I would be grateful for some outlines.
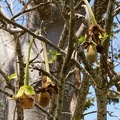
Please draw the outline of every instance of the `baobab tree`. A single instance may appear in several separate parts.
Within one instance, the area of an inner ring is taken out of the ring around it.
[[[23,0],[16,0],[12,1],[6,0],[1,1],[0,16],[0,48],[1,52],[0,63],[0,81],[1,89],[0,87],[1,97],[1,119],[12,120],[14,119],[19,120],[42,120],[46,119],[51,120],[84,120],[85,116],[94,113],[98,114],[96,120],[107,120],[107,112],[112,116],[107,109],[107,105],[112,103],[118,103],[120,94],[119,89],[120,74],[116,70],[116,62],[119,68],[119,48],[115,48],[114,43],[114,38],[119,32],[118,26],[120,22],[118,18],[120,10],[120,3],[116,0],[94,0],[91,8],[90,0],[31,0],[27,1]],[[97,107],[96,111],[85,114],[85,110],[90,108],[94,103],[96,99]],[[86,96],[91,93],[88,88],[92,87],[95,92],[95,98],[90,99]],[[19,7],[20,11],[14,11]],[[115,17],[117,21],[113,21]],[[115,90],[111,90],[114,86]]]

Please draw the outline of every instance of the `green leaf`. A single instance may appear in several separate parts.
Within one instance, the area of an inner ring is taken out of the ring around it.
[[[56,56],[59,55],[61,55],[61,53],[57,52],[56,51]]]
[[[8,77],[9,80],[12,80],[17,78],[17,75],[14,73],[9,76]],[[3,79],[2,82],[5,82],[5,79]]]
[[[84,110],[86,110],[93,106],[94,106],[94,97],[92,98],[88,98],[84,106]]]
[[[85,41],[85,36],[83,36],[79,38],[78,41],[81,43]]]
[[[50,50],[49,51],[49,52],[51,56],[49,60],[50,64],[51,63],[55,60],[57,59],[55,58],[59,55],[60,55],[62,54],[56,51]]]
[[[46,27],[42,27],[43,32],[47,33],[46,32]]]
[[[110,36],[110,34],[106,32],[105,33],[103,37],[100,33],[99,38],[99,39],[104,40],[108,37]]]
[[[54,54],[56,53],[52,50],[49,50],[49,53],[53,55]]]
[[[16,79],[17,77],[18,76],[14,73],[12,74],[9,76],[8,75],[9,80]]]

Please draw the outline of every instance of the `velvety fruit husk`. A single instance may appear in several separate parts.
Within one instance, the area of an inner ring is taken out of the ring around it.
[[[50,99],[50,94],[46,91],[42,92],[39,94],[38,100],[39,104],[39,105],[43,107],[47,107],[49,105]]]

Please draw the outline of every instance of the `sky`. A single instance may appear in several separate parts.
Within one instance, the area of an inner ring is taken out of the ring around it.
[[[116,117],[112,117],[108,115],[110,114],[107,114],[107,120],[120,120],[120,103],[114,105],[113,104],[109,105],[107,105],[107,109],[111,111],[114,111],[113,115],[118,116]],[[11,4],[12,9],[13,7],[12,11],[15,15],[16,14],[20,11],[22,10],[20,9],[24,6],[20,6],[22,5],[18,3],[18,0],[7,0],[11,3],[12,1],[13,5]],[[11,14],[8,9],[5,8],[8,7],[4,3],[5,0],[0,0],[0,6],[4,8],[5,12],[7,13],[10,18]],[[85,120],[96,120],[96,113],[92,113],[94,114],[90,114],[85,116]],[[118,43],[120,46],[120,42],[117,41],[120,40],[120,34],[116,34],[117,39],[114,40],[114,46],[117,48],[119,48]],[[19,24],[25,24],[25,19],[27,18],[23,17],[18,18],[20,19],[16,19]],[[86,111],[84,112],[87,113],[92,111],[96,111],[96,99],[94,105],[95,106],[93,106],[89,109]],[[92,97],[95,97],[95,93],[93,88],[91,86],[89,91],[92,92]],[[120,65],[116,67],[115,70],[118,72],[120,72]],[[93,4],[94,0],[91,0],[91,5]],[[120,15],[118,15],[119,20],[120,19]],[[116,0],[119,1],[120,3],[120,0]],[[113,20],[116,21],[116,19]],[[90,97],[90,96],[91,95],[87,96]],[[24,18],[24,22],[23,20]]]
[[[0,0],[0,5],[3,9],[6,14],[7,12],[7,15],[10,19],[11,17],[11,16],[15,15],[20,12],[23,8],[23,4],[22,6],[21,3],[17,2],[21,0]],[[19,17],[16,19],[16,22],[20,24],[25,25],[26,21],[26,19],[25,15],[23,15]],[[8,8],[8,6],[5,1],[7,1],[10,6],[11,9]],[[23,1],[28,1],[26,0],[25,0]]]

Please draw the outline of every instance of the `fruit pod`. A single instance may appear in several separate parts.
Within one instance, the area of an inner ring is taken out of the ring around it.
[[[43,107],[47,107],[49,105],[50,99],[50,94],[46,91],[42,92],[40,92],[38,99],[39,105]]]
[[[97,53],[96,46],[94,44],[90,44],[87,49],[86,57],[87,59],[90,63],[94,63],[97,59]]]

